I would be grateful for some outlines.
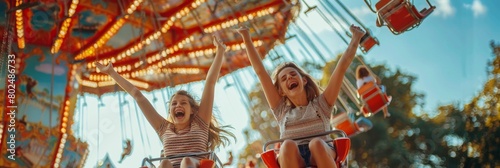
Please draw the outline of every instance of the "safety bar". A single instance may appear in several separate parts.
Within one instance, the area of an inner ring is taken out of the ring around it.
[[[145,166],[146,162],[152,165],[154,164],[151,162],[158,161],[168,159],[180,158],[187,157],[200,156],[205,155],[209,155],[209,159],[214,160],[216,163],[216,165],[222,165],[222,163],[215,153],[213,152],[201,152],[197,153],[188,153],[175,155],[167,156],[168,157],[151,158],[145,157],[142,162],[142,165],[140,166]],[[215,166],[218,167],[220,166]]]
[[[340,130],[330,130],[332,131],[328,131],[321,133],[316,134],[300,137],[294,138],[290,138],[274,140],[266,142],[263,147],[263,151],[266,151],[267,146],[270,146],[268,145],[273,144],[285,141],[286,140],[291,140],[298,141],[306,139],[308,139],[316,137],[324,136],[329,135],[334,133],[342,135],[340,136],[343,137],[347,137],[346,133],[344,131]]]

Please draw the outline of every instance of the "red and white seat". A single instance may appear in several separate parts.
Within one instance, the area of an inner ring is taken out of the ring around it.
[[[332,142],[334,146],[336,154],[336,157],[331,159],[334,159],[338,167],[347,167],[348,158],[347,160],[348,153],[350,149],[350,140],[344,132],[340,130],[333,130],[322,133],[303,137],[294,138],[292,140],[304,142],[302,140],[334,134],[341,136],[330,141]],[[277,158],[279,152],[279,148],[271,149],[266,148],[272,144],[277,144],[281,143],[287,139],[278,139],[280,140],[275,140],[267,142],[263,147],[263,152],[260,156],[263,161],[268,168],[280,168],[278,163]],[[331,158],[324,158],[329,159]],[[315,167],[310,167],[313,168]]]

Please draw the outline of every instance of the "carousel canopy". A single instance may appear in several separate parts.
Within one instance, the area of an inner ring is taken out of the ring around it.
[[[278,41],[284,38],[288,24],[298,13],[298,2],[289,2],[282,0],[157,0],[104,0],[82,1],[75,0],[61,1],[25,1],[3,0],[0,11],[7,13],[7,17],[1,19],[2,37],[11,36],[2,40],[11,42],[15,53],[22,58],[38,56],[42,62],[46,56],[55,58],[53,65],[65,60],[71,67],[68,76],[77,80],[79,92],[101,95],[119,89],[108,75],[97,73],[93,63],[97,61],[106,64],[110,61],[117,71],[140,89],[148,91],[204,79],[215,53],[215,47],[212,42],[212,35],[219,36],[229,49],[222,70],[223,75],[250,65],[239,34],[233,30],[242,25],[250,27],[254,43],[263,57]]]

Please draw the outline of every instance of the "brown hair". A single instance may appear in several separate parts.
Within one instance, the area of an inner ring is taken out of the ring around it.
[[[356,79],[359,79],[369,76],[370,73],[369,72],[365,66],[360,65],[360,66],[357,67],[356,72]]]
[[[234,134],[224,129],[227,128],[233,128],[229,126],[219,126],[219,124],[215,117],[212,114],[212,118],[210,123],[209,124],[209,132],[208,145],[208,149],[212,151],[220,145],[226,146],[230,143],[229,136],[234,138],[235,139],[236,139]],[[179,90],[171,96],[171,100],[174,96],[178,95],[182,95],[188,97],[190,106],[191,106],[193,114],[195,114],[195,112],[198,112],[200,107],[198,102],[196,102],[192,95],[190,95],[187,91],[183,90]],[[190,116],[190,123],[193,121],[194,117]],[[168,112],[170,112],[170,106],[169,105]],[[223,133],[225,134],[220,134]],[[223,135],[226,134],[228,135]]]
[[[320,95],[320,88],[318,85],[309,74],[308,74],[301,68],[294,63],[292,62],[286,62],[279,65],[272,74],[274,82],[273,83],[278,92],[282,92],[279,83],[279,78],[278,76],[281,71],[285,68],[290,67],[296,69],[297,71],[300,75],[308,81],[304,87],[305,87],[308,102],[309,101],[311,101],[316,97]],[[292,104],[291,103],[287,97],[285,95],[285,100],[288,102],[286,103],[294,107],[296,106]]]

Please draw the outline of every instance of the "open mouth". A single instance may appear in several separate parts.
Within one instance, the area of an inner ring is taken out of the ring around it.
[[[180,119],[184,117],[185,116],[185,112],[181,111],[176,111],[174,114],[175,118]]]
[[[296,89],[294,88],[298,87],[298,83],[296,82],[292,82],[288,85],[288,89],[291,90]]]

